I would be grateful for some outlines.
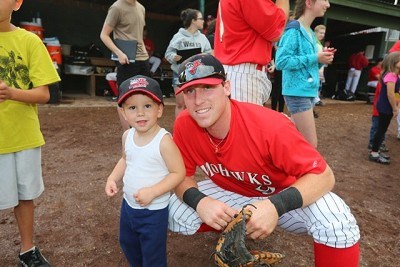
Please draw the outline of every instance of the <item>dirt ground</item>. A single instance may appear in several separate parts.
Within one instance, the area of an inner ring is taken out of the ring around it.
[[[121,195],[112,199],[107,198],[104,192],[105,181],[120,155],[121,130],[115,108],[115,103],[109,101],[104,105],[74,105],[75,100],[58,105],[45,105],[40,107],[39,114],[44,135],[47,142],[43,149],[43,172],[46,189],[43,195],[36,200],[35,241],[53,266],[128,266],[118,245],[118,226]],[[361,266],[398,266],[400,239],[399,229],[400,221],[400,143],[395,136],[397,123],[393,120],[387,135],[387,142],[392,160],[392,165],[385,166],[368,161],[367,141],[369,133],[371,114],[371,106],[359,101],[350,103],[330,100],[326,106],[318,108],[319,117],[316,121],[319,140],[319,149],[334,171],[336,178],[336,185],[333,191],[342,197],[350,207],[357,218],[361,231]],[[219,235],[213,233],[198,234],[193,236],[184,236],[169,232],[168,239],[168,266],[175,267],[189,266],[194,267],[213,266],[210,258]],[[250,248],[260,248],[283,253],[287,257],[278,266],[313,266],[312,239],[306,236],[296,236],[277,229],[265,242],[248,241]],[[0,267],[18,266],[17,255],[19,248],[19,237],[17,233],[17,226],[11,210],[0,211]],[[164,116],[160,123],[168,130],[172,131],[174,105],[167,105]]]

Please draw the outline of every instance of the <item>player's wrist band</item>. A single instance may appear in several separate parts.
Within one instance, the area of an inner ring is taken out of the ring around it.
[[[275,207],[278,213],[278,217],[282,216],[285,213],[292,210],[302,207],[303,203],[303,200],[301,195],[297,188],[293,187],[290,187],[285,190],[281,192],[270,197],[269,198],[269,199]]]
[[[183,197],[183,201],[189,206],[196,210],[197,206],[201,199],[202,199],[207,196],[203,193],[199,191],[199,189],[195,187],[191,187],[184,192]]]

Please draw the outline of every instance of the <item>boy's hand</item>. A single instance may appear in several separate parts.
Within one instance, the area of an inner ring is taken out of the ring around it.
[[[0,103],[5,101],[6,100],[11,98],[11,91],[9,87],[2,81],[0,79]]]
[[[116,182],[111,180],[107,180],[107,182],[105,187],[105,191],[107,195],[107,196],[112,197],[119,191],[117,186]]]
[[[153,190],[149,187],[144,187],[137,191],[137,193],[133,195],[135,199],[142,207],[145,206],[149,205],[151,202],[155,197]]]

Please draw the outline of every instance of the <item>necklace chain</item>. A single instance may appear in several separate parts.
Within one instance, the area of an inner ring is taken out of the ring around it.
[[[215,150],[215,153],[218,153],[219,151],[220,146],[225,140],[226,136],[217,144],[214,143],[209,133],[206,130],[207,135],[209,139],[209,140],[213,146]]]

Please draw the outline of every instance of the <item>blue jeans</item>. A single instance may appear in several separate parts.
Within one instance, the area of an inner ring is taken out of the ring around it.
[[[313,108],[315,103],[314,102],[315,97],[305,97],[291,96],[287,96],[285,95],[284,97],[288,110],[292,115],[298,113],[306,111]]]
[[[372,116],[371,123],[370,134],[369,139],[369,143],[372,147],[373,141],[373,139],[377,131],[379,123],[379,116]],[[383,140],[383,144],[385,142],[386,138],[386,134],[384,134]]]
[[[167,239],[168,215],[168,207],[160,210],[134,209],[129,206],[124,198],[121,208],[120,229],[120,235],[119,237],[120,245],[130,265],[136,267],[167,267],[166,245]]]

